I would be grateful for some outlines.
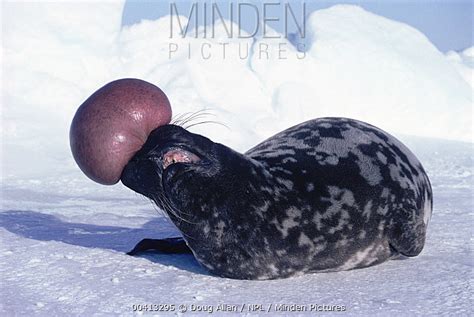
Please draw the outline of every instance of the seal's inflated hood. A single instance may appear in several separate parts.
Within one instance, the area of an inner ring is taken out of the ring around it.
[[[150,132],[155,129],[170,122],[172,113],[169,101],[165,94],[156,86],[148,82],[137,79],[121,79],[109,83],[98,90],[87,99],[78,109],[71,124],[70,135],[70,144],[74,158],[81,169],[90,179],[102,184],[109,185],[117,183],[120,178],[123,169],[128,162],[146,141]]]

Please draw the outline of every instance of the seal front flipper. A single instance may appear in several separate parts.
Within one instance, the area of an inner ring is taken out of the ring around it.
[[[156,239],[144,239],[139,242],[131,251],[126,254],[131,255],[135,255],[139,253],[151,250],[154,250],[165,253],[191,253],[191,251],[182,237],[174,237],[176,238]]]

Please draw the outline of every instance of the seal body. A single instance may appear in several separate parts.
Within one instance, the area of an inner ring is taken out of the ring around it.
[[[380,263],[398,255],[417,256],[423,249],[428,222],[432,212],[432,192],[429,180],[422,166],[413,153],[395,138],[382,130],[363,122],[345,118],[322,118],[305,122],[275,135],[243,154],[238,153],[227,147],[173,125],[162,126],[153,131],[144,146],[127,165],[122,175],[122,183],[155,201],[168,215],[182,233],[186,243],[198,261],[211,272],[220,276],[241,279],[266,279],[281,278],[311,272],[346,270],[365,267]],[[187,160],[178,160],[183,156],[192,156]],[[176,156],[176,151],[182,151],[181,156]]]

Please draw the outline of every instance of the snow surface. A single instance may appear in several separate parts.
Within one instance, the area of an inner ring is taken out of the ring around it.
[[[280,40],[256,39],[230,39],[227,59],[214,57],[206,61],[195,54],[188,59],[186,45],[198,48],[206,40],[216,51],[224,33],[221,27],[216,39],[173,38],[183,50],[168,59],[169,19],[145,22],[121,29],[122,2],[2,3],[3,43],[1,151],[2,179],[0,225],[0,312],[1,316],[62,315],[134,315],[132,304],[214,305],[221,304],[262,304],[266,309],[271,304],[310,304],[345,305],[348,313],[355,315],[471,315],[473,271],[472,240],[474,180],[472,126],[474,48],[443,55],[418,31],[406,25],[380,17],[354,6],[338,6],[314,12],[308,20],[307,54],[299,61],[295,49],[286,41],[287,59],[277,59]],[[276,281],[241,281],[219,278],[207,274],[191,256],[155,254],[136,258],[125,255],[140,239],[176,236],[180,233],[148,200],[121,186],[103,186],[93,183],[82,174],[71,158],[68,141],[69,124],[78,105],[101,85],[121,77],[138,77],[155,83],[169,95],[175,114],[206,109],[214,113],[205,120],[215,120],[228,126],[204,124],[190,129],[236,149],[243,151],[284,128],[312,118],[324,116],[346,116],[370,122],[397,136],[412,149],[424,165],[432,181],[435,202],[425,250],[416,258],[389,262],[370,268],[345,272],[314,274]],[[240,45],[250,45],[253,53],[249,59],[235,58]],[[269,45],[270,59],[260,59],[256,49],[261,42]],[[243,311],[250,315],[274,315],[266,313],[250,313],[247,305]]]

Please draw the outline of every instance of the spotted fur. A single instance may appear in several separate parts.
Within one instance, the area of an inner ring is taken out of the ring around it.
[[[427,226],[432,212],[432,192],[429,180],[422,166],[413,153],[394,137],[369,124],[347,118],[322,118],[305,122],[281,132],[242,154],[222,145],[173,125],[160,127],[151,134],[146,144],[127,167],[122,181],[128,186],[154,200],[169,216],[183,234],[187,244],[201,264],[216,275],[240,279],[266,279],[281,278],[311,272],[335,271],[366,267],[383,262],[397,255],[416,256],[423,250]],[[164,148],[180,146],[203,158],[198,164],[176,163],[164,170],[159,161]]]

